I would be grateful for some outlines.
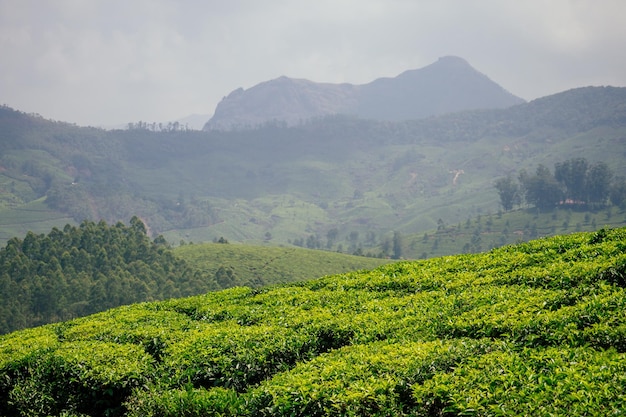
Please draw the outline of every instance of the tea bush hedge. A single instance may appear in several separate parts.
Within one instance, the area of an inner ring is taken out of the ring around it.
[[[5,416],[81,415],[95,416],[365,416],[619,415],[626,407],[626,276],[626,229],[616,229],[537,240],[484,253],[386,265],[374,270],[349,273],[264,289],[236,288],[192,297],[132,305],[81,318],[0,336],[0,408]]]

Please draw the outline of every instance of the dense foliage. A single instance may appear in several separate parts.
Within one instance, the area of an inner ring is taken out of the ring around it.
[[[82,316],[125,304],[197,294],[219,288],[213,280],[207,280],[173,255],[162,238],[149,241],[143,222],[134,216],[129,226],[119,223],[111,227],[103,221],[97,223],[86,221],[76,227],[68,225],[62,230],[54,229],[46,235],[29,232],[23,239],[13,238],[0,251],[0,333],[33,326]]]
[[[624,204],[626,200],[626,180],[622,178],[614,178],[613,172],[606,163],[602,162],[591,164],[584,158],[577,158],[555,163],[554,175],[546,166],[539,164],[534,175],[529,175],[525,170],[521,170],[519,177],[519,184],[515,183],[510,175],[499,179],[495,182],[503,209],[507,211],[512,209],[514,204],[521,204],[523,200],[528,204],[542,210],[551,209],[558,205],[563,205],[583,207],[589,210],[606,206],[610,203],[623,209],[626,208]]]
[[[262,290],[238,288],[187,298],[122,307],[88,317],[0,336],[0,407],[6,415],[173,416],[378,416],[619,415],[626,407],[626,228],[593,232],[537,240],[484,253],[393,264],[372,271],[345,274]]]
[[[78,226],[66,225],[63,231],[55,228],[46,235],[28,232],[23,239],[13,238],[0,251],[0,333],[78,317],[126,304],[192,295],[238,286],[248,286],[254,288],[378,266],[389,261],[306,249],[215,244],[185,245],[172,250],[161,236],[150,242],[143,222],[135,216],[128,227],[121,223],[110,225],[103,221],[96,223],[85,221]]]

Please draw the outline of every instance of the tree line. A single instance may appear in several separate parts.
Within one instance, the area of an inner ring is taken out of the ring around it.
[[[172,122],[164,123],[137,121],[139,122],[129,122],[126,126],[126,130],[144,130],[154,132],[166,132],[189,131],[194,129],[189,128],[188,123],[182,124],[177,121]]]
[[[197,294],[221,288],[213,276],[207,277],[190,267],[185,261],[175,257],[163,237],[158,237],[152,241],[148,238],[144,224],[138,217],[132,217],[129,227],[120,222],[111,226],[103,221],[96,223],[86,220],[78,226],[67,225],[61,230],[54,227],[48,235],[29,233],[22,239],[11,238],[5,247],[0,249],[0,334],[23,328],[65,320],[94,313],[121,305]]]
[[[379,242],[375,232],[373,231],[368,231],[365,236],[364,241],[359,240],[359,231],[351,231],[346,237],[347,245],[345,249],[343,243],[338,243],[335,248],[337,252],[351,254],[357,256],[362,256],[376,258],[402,259],[403,255],[403,237],[400,232],[394,231],[392,239],[388,237]],[[339,231],[335,226],[327,231],[326,236],[326,243],[324,244],[321,238],[318,234],[311,234],[306,238],[300,237],[288,242],[299,247],[305,247],[309,249],[319,249],[332,250],[339,237]],[[372,250],[364,250],[364,245],[371,249],[379,245],[380,249],[377,253]]]
[[[611,204],[626,209],[626,180],[621,177],[616,177],[606,163],[602,162],[591,164],[584,158],[575,158],[561,162],[556,162],[553,174],[549,168],[542,164],[538,166],[534,174],[530,174],[525,170],[520,170],[517,181],[510,175],[496,180],[495,185],[499,195],[502,208],[506,211],[512,210],[514,206],[529,205],[545,211],[560,205],[567,205],[583,207],[590,209],[601,208]]]

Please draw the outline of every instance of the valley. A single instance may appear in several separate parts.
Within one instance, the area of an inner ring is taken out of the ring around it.
[[[47,219],[58,218],[60,228],[71,218],[77,223],[85,219],[127,222],[134,214],[142,218],[154,235],[163,234],[169,242],[207,242],[223,236],[232,241],[259,244],[288,245],[314,237],[317,246],[352,253],[360,244],[364,251],[376,248],[396,232],[421,235],[438,227],[439,220],[451,226],[501,211],[495,180],[525,170],[532,173],[540,163],[552,170],[555,163],[583,156],[592,164],[603,160],[617,178],[626,176],[626,124],[622,109],[626,100],[625,89],[606,87],[577,89],[506,109],[469,111],[412,121],[382,122],[343,116],[331,116],[292,127],[269,124],[252,130],[199,132],[195,131],[153,132],[142,129],[111,131],[79,127],[29,116],[6,108],[2,109],[4,131],[14,134],[3,143],[1,182],[4,186],[0,222],[7,227],[1,239],[9,239],[10,230],[20,230],[10,216],[35,201],[44,201],[50,211],[29,212],[33,231],[44,234],[51,227]],[[337,231],[329,248],[327,234]]]

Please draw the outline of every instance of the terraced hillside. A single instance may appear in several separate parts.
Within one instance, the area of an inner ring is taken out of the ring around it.
[[[122,307],[80,319],[17,332],[0,337],[0,407],[5,415],[250,416],[304,416],[619,415],[626,407],[626,228],[546,238],[479,254],[444,257],[418,262],[401,262],[366,272],[355,272],[267,289],[236,288],[200,296]]]
[[[205,276],[214,277],[218,280],[217,285],[222,289],[234,286],[246,286],[254,288],[320,277],[326,275],[365,269],[371,269],[393,261],[389,259],[372,258],[303,248],[211,243],[184,245],[173,249],[173,253]]]

